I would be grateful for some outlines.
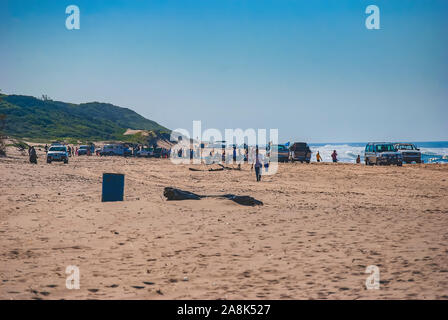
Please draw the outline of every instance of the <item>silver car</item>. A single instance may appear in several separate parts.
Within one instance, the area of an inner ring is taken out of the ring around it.
[[[402,166],[403,160],[401,153],[396,150],[395,146],[391,143],[382,142],[380,143],[368,143],[365,148],[365,161],[366,165],[374,165],[372,164],[381,165],[389,165],[393,164],[395,165]]]
[[[54,161],[60,161],[65,163],[63,164],[68,164],[68,156],[67,147],[63,145],[51,145],[47,153],[47,163],[50,163]]]
[[[413,144],[409,143],[396,143],[394,145],[398,152],[402,153],[403,162],[406,163],[411,163],[415,161],[417,163],[421,163],[421,153],[419,149]]]

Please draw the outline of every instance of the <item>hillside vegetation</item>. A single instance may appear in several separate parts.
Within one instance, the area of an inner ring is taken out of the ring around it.
[[[42,100],[31,96],[15,95],[0,95],[0,114],[6,115],[6,120],[4,132],[8,136],[32,140],[51,140],[55,139],[89,141],[110,140],[128,141],[137,139],[131,135],[122,135],[128,128],[144,130],[150,130],[157,135],[167,135],[171,131],[154,121],[149,120],[129,109],[106,103],[93,102],[80,104],[75,104],[49,100]]]

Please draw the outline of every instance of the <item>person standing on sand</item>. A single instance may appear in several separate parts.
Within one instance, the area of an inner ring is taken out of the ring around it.
[[[321,156],[320,155],[319,150],[316,155],[316,158],[317,162],[321,162],[322,160]]]
[[[233,146],[233,162],[236,162],[237,160],[236,146]]]
[[[358,155],[356,159],[356,163],[359,164],[361,162],[360,157],[360,155]]]
[[[31,146],[29,149],[29,159],[30,163],[38,164],[37,163],[37,154],[35,150],[34,146]]]
[[[337,158],[337,154],[336,150],[334,150],[331,156],[333,160],[334,164],[335,163],[338,161]]]
[[[261,176],[262,164],[263,162],[260,154],[259,153],[259,149],[257,148],[255,153],[254,162],[251,167],[255,167],[255,171],[257,182],[261,181]]]

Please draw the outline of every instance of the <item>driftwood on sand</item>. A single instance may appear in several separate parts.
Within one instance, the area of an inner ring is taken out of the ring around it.
[[[170,187],[165,187],[164,192],[164,196],[169,200],[199,200],[203,198],[223,198],[231,200],[239,204],[248,206],[263,205],[263,202],[255,199],[249,196],[240,196],[231,194],[217,195],[200,195],[187,191]]]
[[[216,171],[233,170],[241,171],[241,166],[239,163],[238,166],[236,168],[232,167],[225,166],[221,164],[217,164],[222,168],[212,168],[205,170],[198,169],[194,168],[189,168],[190,171],[206,171],[211,172]]]
[[[189,168],[190,171],[202,171],[200,172],[205,171],[222,171],[225,169],[223,168],[215,168],[217,169],[212,168],[205,170],[198,169],[194,168]]]

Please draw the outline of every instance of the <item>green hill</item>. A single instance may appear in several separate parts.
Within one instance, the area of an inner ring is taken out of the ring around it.
[[[74,139],[85,141],[110,140],[120,140],[125,141],[133,138],[122,134],[128,129],[151,130],[161,134],[170,132],[170,130],[151,120],[146,119],[132,110],[105,103],[94,102],[79,104],[74,104],[49,100],[41,100],[31,96],[13,95],[0,95],[0,114],[6,114],[6,121],[5,134],[17,138],[25,138],[33,140],[40,140],[63,139],[67,140]]]

